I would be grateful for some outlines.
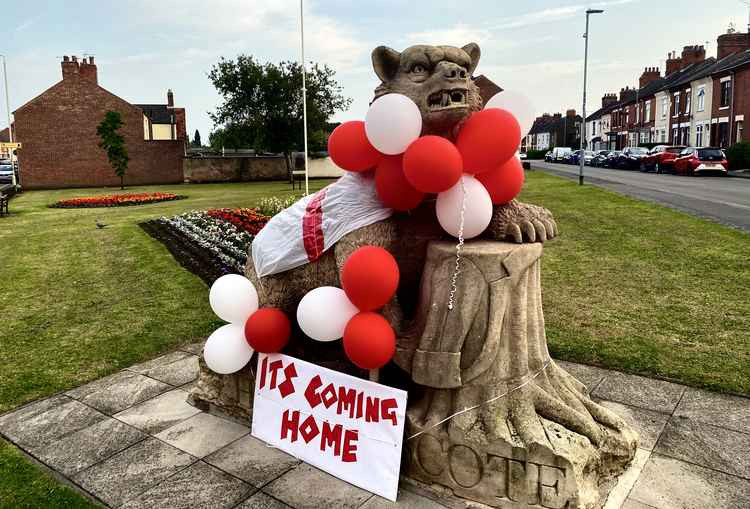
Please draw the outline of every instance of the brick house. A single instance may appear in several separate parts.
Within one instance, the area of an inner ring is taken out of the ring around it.
[[[750,141],[750,133],[744,132],[744,121],[745,115],[750,115],[750,51],[750,42],[746,33],[739,34],[733,33],[720,36],[718,42],[719,50],[717,54],[723,56],[712,71],[711,129],[710,138],[712,146],[728,147],[739,141]],[[722,38],[726,36],[732,36],[724,40],[732,44],[722,45]],[[744,46],[738,44],[743,42]]]
[[[15,138],[23,144],[24,149],[17,151],[23,186],[28,189],[46,188],[109,186],[119,185],[119,180],[109,164],[105,153],[98,145],[97,127],[108,111],[119,111],[125,125],[119,130],[124,138],[130,159],[125,178],[126,185],[178,183],[183,181],[182,163],[186,140],[185,109],[175,108],[171,91],[167,95],[167,103],[162,105],[143,105],[131,104],[98,85],[97,68],[92,57],[84,58],[80,63],[76,57],[65,57],[61,63],[62,80],[14,111]]]
[[[695,101],[695,96],[692,83],[712,69],[717,61],[713,58],[709,58],[702,62],[690,65],[681,71],[679,78],[671,82],[668,88],[669,95],[672,99],[670,114],[670,142],[675,145],[689,146],[695,138],[693,125],[696,106]]]
[[[587,147],[591,150],[598,150],[608,148],[608,140],[606,133],[610,131],[611,117],[611,112],[614,106],[618,101],[617,95],[613,93],[607,93],[602,98],[602,106],[586,118],[586,133]]]

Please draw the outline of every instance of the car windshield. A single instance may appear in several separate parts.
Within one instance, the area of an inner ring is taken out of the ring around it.
[[[614,151],[609,154],[611,156],[616,156],[621,154],[623,152],[619,151]]]
[[[12,166],[10,165],[0,165],[0,172],[4,172],[2,171],[8,172],[12,171]]]
[[[647,149],[646,149],[642,147],[634,147],[630,149],[630,152],[636,154],[644,154],[648,153]]]
[[[720,149],[707,148],[703,149],[698,149],[698,158],[701,160],[723,160],[724,158],[722,151]]]

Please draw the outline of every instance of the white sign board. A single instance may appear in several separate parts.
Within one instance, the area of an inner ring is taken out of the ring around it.
[[[327,369],[286,355],[259,353],[252,422],[252,435],[298,458],[355,485],[395,502],[397,494],[407,394],[403,391]]]

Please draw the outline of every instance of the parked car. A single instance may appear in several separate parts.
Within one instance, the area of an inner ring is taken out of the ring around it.
[[[577,155],[579,151],[577,149],[576,151],[572,151],[564,155],[563,158],[562,162],[566,164],[574,164],[574,159]]]
[[[583,151],[584,165],[590,165],[595,154],[593,151]],[[577,150],[573,155],[571,159],[572,164],[580,165],[580,161],[582,150]]]
[[[550,162],[552,161],[552,157],[553,151],[551,150],[547,152],[546,151],[544,158],[544,159],[546,162]]]
[[[527,155],[528,154],[519,152],[518,154],[518,158],[523,161],[527,159]]]
[[[625,147],[615,161],[615,165],[614,167],[622,169],[634,169],[640,167],[641,159],[648,154],[648,149],[641,147]]]
[[[609,150],[597,150],[595,154],[591,161],[591,166],[598,167],[603,166],[603,162],[611,151]]]
[[[556,147],[552,149],[551,162],[563,162],[566,155],[570,155],[572,151],[570,147]]]
[[[13,174],[13,166],[10,164],[0,164],[0,183],[11,183]]]
[[[728,176],[728,162],[723,152],[720,148],[706,147],[701,148],[689,147],[683,150],[674,161],[674,165],[675,173],[690,175],[695,175],[705,173],[719,173],[725,176]]]
[[[614,168],[616,167],[616,162],[620,155],[621,155],[621,151],[615,150],[616,151],[611,151],[603,161],[602,164],[603,167]]]
[[[673,171],[674,163],[675,158],[687,147],[683,146],[679,146],[657,145],[645,156],[641,160],[641,171],[649,171],[653,170],[657,173],[663,173],[667,171]]]

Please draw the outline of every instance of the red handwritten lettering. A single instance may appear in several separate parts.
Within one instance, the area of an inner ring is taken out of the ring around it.
[[[357,462],[357,450],[358,430],[351,430],[347,429],[344,434],[344,439],[342,459],[343,462]]]
[[[270,363],[271,376],[269,389],[275,389],[277,385],[277,374],[279,370],[283,368],[283,364],[281,360],[277,360]]]
[[[281,439],[283,440],[287,438],[287,434],[291,434],[290,442],[294,442],[297,440],[300,412],[296,410],[291,412],[291,419],[289,415],[291,410],[286,409],[282,415],[281,432]]]
[[[264,388],[266,381],[266,374],[268,367],[268,357],[264,356],[261,364],[260,377],[260,381],[259,388]]]
[[[306,443],[308,443],[318,435],[320,431],[313,415],[309,415],[303,422],[299,430],[302,436]]]
[[[395,398],[389,398],[381,401],[381,416],[383,420],[390,420],[395,427],[397,424],[397,420],[395,410],[397,407],[397,403]]]
[[[311,379],[306,389],[304,394],[309,404],[310,408],[315,408],[321,401],[320,395],[316,392],[322,385],[322,381],[319,375],[317,375]]]
[[[326,408],[330,408],[336,401],[336,389],[331,382],[323,391],[321,394],[322,401]]]
[[[349,418],[353,418],[355,409],[355,405],[356,391],[353,389],[346,389],[343,387],[339,387],[338,392],[338,397],[337,414],[340,415],[348,409],[349,414]]]
[[[285,381],[278,386],[282,399],[295,392],[295,389],[293,384],[292,379],[298,376],[296,370],[295,365],[291,363],[284,369]]]
[[[339,456],[341,452],[342,429],[342,425],[337,424],[332,427],[328,422],[324,422],[322,426],[320,450],[325,451],[326,447],[333,447],[335,456]]]
[[[365,422],[379,422],[379,398],[375,397],[376,398],[367,397],[366,399]]]

